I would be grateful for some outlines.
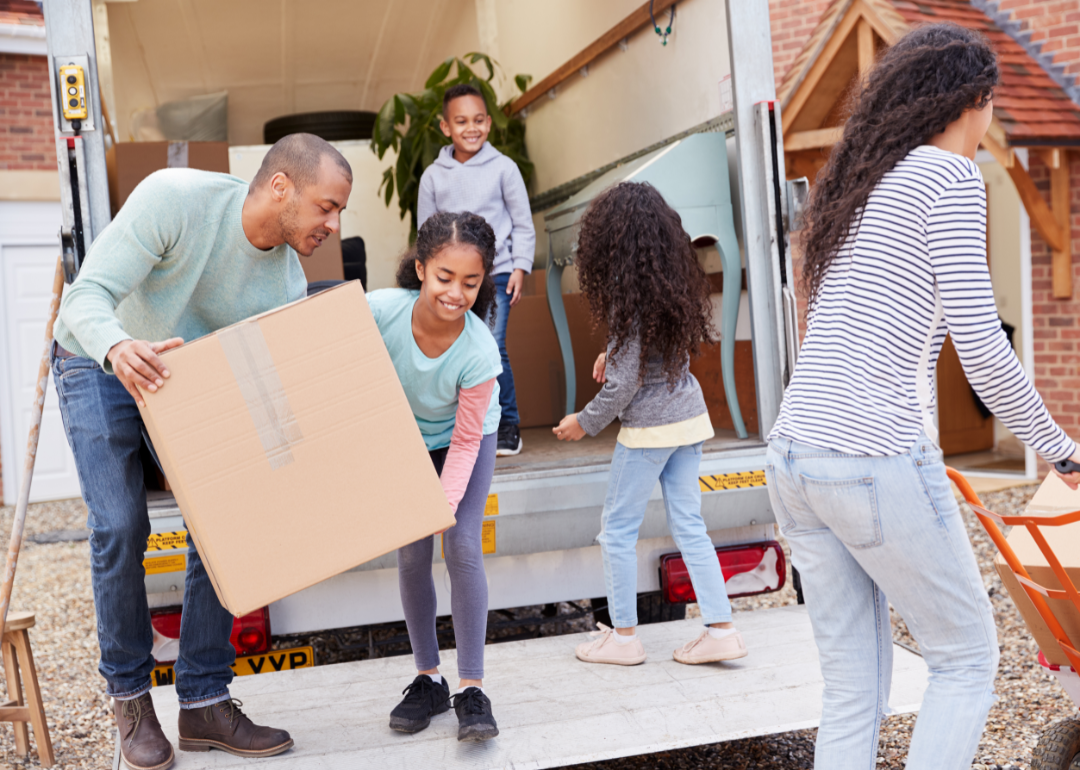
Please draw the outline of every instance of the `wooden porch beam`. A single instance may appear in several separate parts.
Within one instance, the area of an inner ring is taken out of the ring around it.
[[[1070,212],[1069,175],[1066,150],[1054,150],[1058,155],[1058,164],[1050,168],[1051,184],[1051,207],[1056,222],[1062,234],[1060,248],[1052,249],[1052,294],[1055,299],[1071,299],[1073,292],[1073,273],[1072,269]]]
[[[875,58],[874,32],[869,22],[864,18],[860,18],[857,27],[858,70],[860,78],[865,76],[872,66]]]
[[[803,150],[823,148],[832,146],[839,141],[843,133],[843,126],[802,131],[789,134],[784,137],[784,152],[795,152]]]
[[[645,2],[588,46],[512,102],[508,112],[512,115],[517,113],[566,80],[579,72],[602,54],[645,25],[651,25],[649,2]],[[655,0],[653,12],[660,24],[660,15],[678,0]]]
[[[1007,171],[1015,186],[1033,225],[1053,251],[1064,250],[1065,244],[1065,233],[1051,209],[1039,192],[1027,171],[1020,163],[1010,163],[1010,151],[993,139],[988,132],[981,144]]]

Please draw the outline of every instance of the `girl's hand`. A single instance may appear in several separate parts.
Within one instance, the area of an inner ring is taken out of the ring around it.
[[[513,271],[508,281],[506,293],[511,295],[510,304],[511,307],[515,306],[521,297],[525,272],[523,269],[517,268]]]
[[[582,439],[586,434],[585,430],[580,426],[576,413],[563,418],[559,425],[553,428],[553,432],[559,440],[576,441]]]
[[[599,383],[606,383],[606,352],[600,354],[594,363],[593,374],[594,380]]]
[[[1080,485],[1080,472],[1075,472],[1064,474],[1059,472],[1051,465],[1057,475],[1073,490],[1077,490]],[[1080,465],[1080,449],[1069,458],[1072,462]]]

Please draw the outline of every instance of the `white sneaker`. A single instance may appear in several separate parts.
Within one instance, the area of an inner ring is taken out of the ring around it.
[[[685,664],[697,664],[738,659],[746,656],[748,652],[740,633],[736,632],[721,639],[712,638],[707,628],[699,637],[674,651],[673,656],[676,661]]]
[[[597,623],[599,630],[590,632],[590,636],[594,637],[593,641],[582,643],[576,647],[576,657],[584,662],[601,663],[630,666],[642,663],[646,660],[646,654],[640,639],[636,638],[626,643],[620,643],[614,639],[615,630],[601,623]]]

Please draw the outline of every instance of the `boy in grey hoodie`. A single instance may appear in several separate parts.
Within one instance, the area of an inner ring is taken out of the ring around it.
[[[433,164],[426,169],[420,182],[418,197],[417,227],[437,212],[470,212],[483,217],[496,233],[496,253],[493,276],[496,284],[496,316],[494,334],[500,350],[503,370],[498,379],[502,415],[498,434],[497,455],[516,455],[522,448],[513,376],[505,344],[508,315],[511,307],[520,299],[524,275],[532,270],[535,247],[535,231],[524,181],[516,164],[486,142],[492,122],[482,95],[474,86],[462,84],[448,88],[444,96],[441,130],[453,143],[442,149]]]

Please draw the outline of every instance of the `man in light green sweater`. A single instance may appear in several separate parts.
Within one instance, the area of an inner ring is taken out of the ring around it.
[[[165,770],[175,755],[156,718],[149,692],[155,660],[142,561],[150,529],[140,454],[144,432],[136,402],[143,404],[140,389],[151,392],[165,386],[170,374],[158,353],[305,296],[306,282],[297,254],[309,256],[326,237],[339,230],[340,217],[351,191],[352,171],[343,157],[326,142],[307,133],[288,136],[272,146],[252,184],[228,175],[187,169],[158,170],[133,191],[114,221],[98,236],[60,306],[53,370],[68,440],[75,457],[82,493],[89,510],[92,577],[103,675],[113,700],[124,760],[133,770]],[[272,756],[292,747],[287,731],[254,725],[229,696],[234,650],[229,641],[234,619],[220,604],[190,538],[179,654],[175,667],[181,750],[217,749],[248,757]]]

